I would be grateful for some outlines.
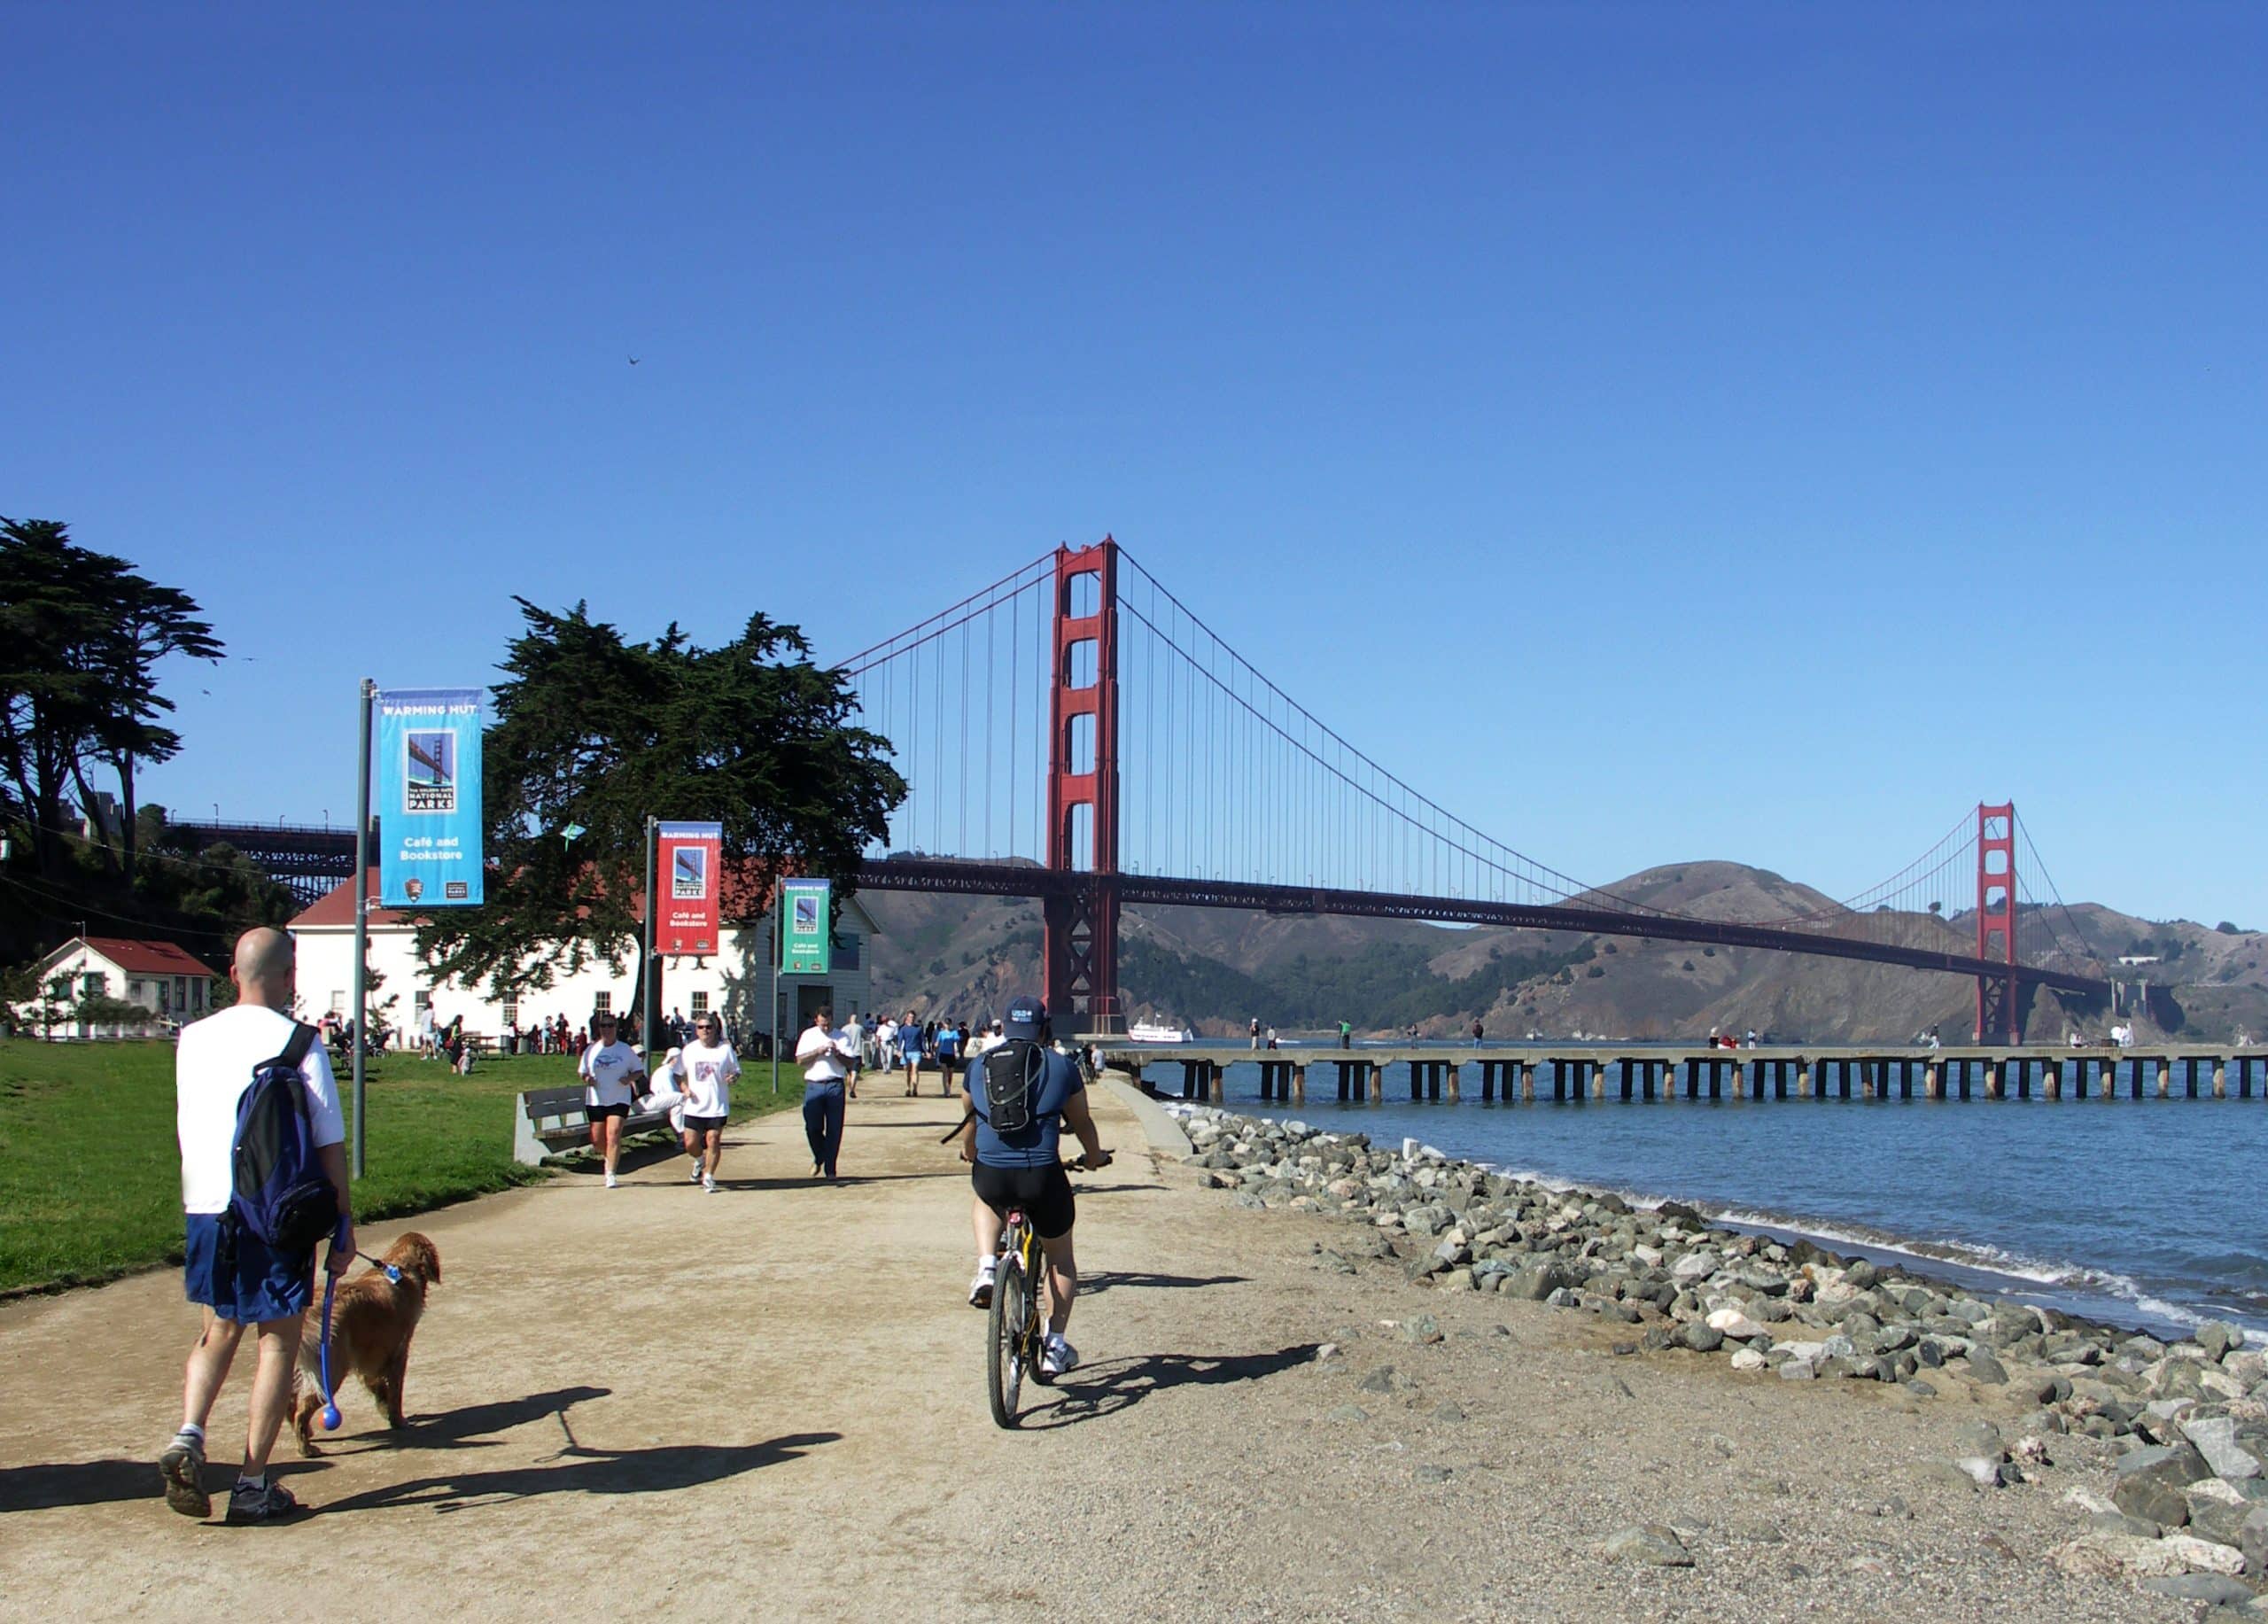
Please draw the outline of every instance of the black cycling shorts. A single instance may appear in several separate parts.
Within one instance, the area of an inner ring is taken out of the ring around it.
[[[1071,1231],[1076,1218],[1076,1201],[1068,1175],[1060,1162],[1043,1167],[997,1167],[979,1162],[972,1169],[972,1185],[978,1199],[1004,1216],[1008,1206],[1021,1206],[1042,1239],[1058,1239]]]

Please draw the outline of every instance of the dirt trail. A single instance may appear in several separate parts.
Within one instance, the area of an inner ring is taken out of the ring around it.
[[[170,1272],[0,1309],[0,1613],[93,1616],[317,1609],[328,1619],[641,1614],[843,1618],[1596,1617],[2186,1617],[2176,1605],[2053,1575],[2039,1554],[2078,1523],[2041,1488],[1984,1498],[1912,1472],[1992,1398],[1953,1393],[1922,1417],[1899,1395],[1820,1385],[1796,1394],[1726,1374],[1720,1361],[1613,1358],[1594,1323],[1526,1303],[1420,1296],[1384,1264],[1346,1274],[1315,1251],[1361,1235],[1325,1219],[1242,1213],[1148,1154],[1125,1106],[1097,1100],[1117,1165],[1083,1185],[1080,1252],[1089,1283],[1072,1333],[1089,1362],[1010,1434],[988,1421],[979,1366],[983,1318],[961,1299],[970,1263],[966,1175],[936,1142],[959,1109],[893,1096],[855,1103],[839,1185],[813,1185],[796,1115],[764,1117],[728,1134],[723,1193],[704,1196],[675,1156],[636,1162],[615,1193],[580,1174],[375,1230],[369,1249],[414,1226],[437,1240],[446,1266],[410,1365],[408,1433],[389,1438],[358,1387],[322,1461],[278,1460],[315,1515],[288,1528],[233,1530],[166,1512],[150,1461],[177,1417],[180,1364],[197,1323]],[[1601,1560],[1598,1540],[1644,1519],[1690,1529],[1697,1568],[1630,1570]],[[215,1413],[212,1483],[225,1485],[243,1426],[241,1371]],[[1410,1348],[1384,1319],[1433,1309],[1449,1335]],[[1387,1363],[1405,1384],[1381,1395],[1356,1379]]]

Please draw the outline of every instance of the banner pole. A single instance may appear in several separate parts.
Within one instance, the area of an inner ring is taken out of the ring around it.
[[[780,998],[779,987],[782,936],[780,913],[781,891],[780,880],[775,876],[774,891],[772,902],[772,989],[770,1022],[772,1028],[773,1092],[776,1097],[780,1091]]]
[[[352,1077],[353,1123],[351,1174],[357,1180],[364,1175],[366,1162],[365,1052],[367,1041],[366,974],[368,934],[371,731],[375,681],[365,677],[360,686],[356,836],[355,846],[353,960],[352,973],[353,1032]]]
[[[657,821],[649,813],[645,821],[646,873],[643,946],[641,967],[641,1047],[649,1077],[651,1073],[655,1026],[656,978],[654,973],[655,927],[655,868]]]

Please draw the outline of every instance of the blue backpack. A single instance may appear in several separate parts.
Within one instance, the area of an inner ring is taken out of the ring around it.
[[[256,1065],[251,1084],[240,1098],[232,1155],[232,1188],[229,1213],[235,1224],[279,1255],[310,1255],[318,1241],[335,1232],[339,1219],[337,1193],[322,1169],[313,1140],[309,1108],[300,1068],[317,1034],[312,1027],[298,1022],[284,1053]]]

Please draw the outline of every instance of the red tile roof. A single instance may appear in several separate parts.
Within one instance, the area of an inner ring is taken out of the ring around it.
[[[87,947],[127,972],[145,975],[179,975],[208,977],[214,974],[208,966],[176,944],[165,942],[90,936],[82,938]]]
[[[318,900],[288,921],[287,929],[307,927],[353,928],[354,914],[354,886],[352,878],[341,882]],[[414,923],[415,916],[406,912],[378,907],[374,901],[380,894],[379,868],[374,865],[367,872],[368,894],[373,900],[368,917],[372,926]]]

